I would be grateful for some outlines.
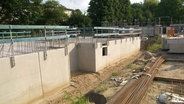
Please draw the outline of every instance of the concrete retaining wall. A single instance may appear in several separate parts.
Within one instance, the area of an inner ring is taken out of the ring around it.
[[[69,65],[70,63],[69,67],[70,65],[70,71],[74,72],[77,71],[78,71],[78,56],[77,58],[78,54],[77,48],[76,44],[70,44],[68,48],[69,60]]]
[[[132,55],[140,50],[140,38],[138,37],[131,37],[129,38],[121,39],[110,41],[106,44],[105,45],[101,43],[83,43],[78,45],[78,59],[79,69],[85,71],[93,72],[97,72],[97,71],[101,70],[107,66],[108,66],[114,62],[118,61],[121,59],[128,57]],[[107,50],[107,54],[105,55],[103,55],[103,48],[106,48]]]
[[[0,104],[24,104],[43,96],[56,88],[60,87],[60,88],[68,86],[70,81],[70,71],[76,71],[80,70],[92,72],[96,72],[104,68],[114,62],[132,55],[135,52],[140,50],[140,41],[139,37],[129,38],[114,40],[110,41],[106,44],[98,43],[85,43],[71,44],[66,48],[51,50],[47,51],[47,57],[44,61],[44,53],[42,52],[28,54],[15,56],[15,66],[12,68],[10,64],[10,58],[0,58],[0,71],[1,72],[0,79]],[[105,51],[102,49],[105,48]]]
[[[184,43],[184,38],[182,37],[171,37],[167,39],[167,43],[169,47],[169,53],[184,53],[184,47],[183,49]]]
[[[106,67],[107,66],[108,66],[112,63],[120,60],[121,59],[126,58],[134,54],[134,53],[139,51],[140,49],[140,39],[139,37],[136,37],[132,38],[128,38],[122,39],[111,41],[109,41],[109,43],[107,47],[107,55],[103,56],[102,53],[102,48],[106,46],[102,46],[101,43],[98,43],[98,46],[95,52],[96,52],[96,58],[95,56],[96,60],[96,70],[94,71],[98,71]]]
[[[95,66],[95,43],[81,43],[77,45],[78,53],[78,69],[84,71],[94,72],[96,64]]]
[[[15,63],[16,63],[15,67],[11,68],[10,63],[10,59],[8,58],[4,58],[0,59],[0,70],[1,74],[0,79],[0,104],[23,104],[35,99],[41,97],[45,94],[58,87],[65,87],[69,85],[70,78],[69,61],[68,55],[65,55],[65,50],[63,47],[62,49],[58,49],[49,51],[47,51],[47,60],[44,60],[43,56],[43,52],[35,53],[28,54],[24,55],[15,56]]]

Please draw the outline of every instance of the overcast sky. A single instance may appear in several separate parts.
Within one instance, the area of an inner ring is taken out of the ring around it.
[[[88,5],[90,0],[58,0],[61,4],[68,8],[73,9],[79,9],[84,12],[87,11]],[[130,0],[132,4],[133,3],[137,2],[140,3],[138,2],[143,2],[143,0]]]

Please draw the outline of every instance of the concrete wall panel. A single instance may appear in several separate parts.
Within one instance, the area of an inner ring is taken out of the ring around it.
[[[70,44],[68,48],[69,54],[69,58],[70,70],[73,72],[78,71],[78,58],[77,54],[78,56],[77,52],[77,48],[75,44]]]
[[[10,66],[10,62],[9,58],[4,58],[0,60],[0,70],[1,74],[0,79],[0,104],[21,104],[26,103],[26,102],[43,95],[42,94],[41,83],[39,66],[38,55],[37,53],[33,53],[33,54],[22,55],[18,56],[15,57],[15,63],[16,63],[15,67],[11,68]]]
[[[112,63],[120,60],[120,59],[128,57],[134,54],[135,52],[140,50],[140,38],[138,37],[131,37],[133,38],[129,38],[121,39],[117,40],[109,41],[109,45],[107,46],[108,50],[108,55],[106,56],[102,56],[102,48],[101,43],[98,43],[98,46],[95,52],[96,52],[96,71],[98,71],[108,66]]]
[[[16,63],[15,67],[11,68],[10,63],[10,58],[0,58],[0,70],[1,74],[0,79],[0,104],[23,104],[42,96],[47,93],[59,87],[65,87],[69,85],[70,79],[70,71],[75,71],[80,70],[92,72],[96,72],[104,68],[112,63],[117,61],[123,58],[130,56],[140,49],[140,40],[138,36],[133,38],[128,38],[109,41],[107,45],[102,45],[102,43],[79,43],[78,45],[70,44],[67,49],[63,48],[52,50],[47,51],[47,58],[45,61],[43,52],[34,53],[23,55],[15,56],[15,63]],[[107,55],[102,56],[102,50],[105,46],[107,49]]]
[[[96,67],[95,62],[95,44],[93,43],[81,43],[77,45],[78,55],[78,69],[84,71],[95,72],[95,65]]]
[[[45,61],[43,57],[43,52],[40,52],[40,59],[42,76],[40,77],[42,77],[44,93],[46,93],[58,87],[58,86],[65,87],[69,85],[67,84],[70,80],[70,76],[69,61],[68,55],[65,55],[65,48],[61,48],[63,49],[58,49],[49,51],[47,52],[48,56],[47,54],[47,58]]]
[[[69,85],[70,79],[70,72],[69,59],[68,55],[65,55],[65,50],[63,47],[62,49],[58,49],[49,51],[47,51],[47,58],[45,61],[43,57],[43,52],[35,53],[28,54],[24,55],[15,56],[15,63],[16,63],[15,67],[11,68],[10,65],[10,59],[8,58],[2,58],[0,61],[0,69],[1,73],[0,80],[0,104],[23,104],[36,99],[37,98],[42,97],[44,94],[49,92],[59,87],[65,87]]]

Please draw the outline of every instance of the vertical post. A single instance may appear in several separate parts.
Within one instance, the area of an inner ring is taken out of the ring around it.
[[[180,92],[181,90],[180,94],[182,94],[182,83],[180,81]]]
[[[171,18],[171,25],[172,23],[172,16]]]
[[[9,50],[10,54],[10,63],[12,69],[15,65],[14,52],[13,42],[12,31],[11,32],[12,27],[13,26],[9,25],[9,29],[11,42]]]
[[[4,45],[4,41],[3,44],[0,50],[0,55],[1,55],[2,52],[2,57],[3,57],[3,53]],[[2,40],[4,40],[4,31],[2,34]],[[0,57],[1,57],[1,56],[0,56]]]
[[[160,24],[161,18],[159,16],[159,26]]]
[[[54,47],[54,39],[52,39],[51,46],[52,47]],[[52,36],[54,36],[54,30],[50,31],[52,32]]]
[[[45,49],[43,53],[44,55],[44,60],[48,59],[47,58],[47,45],[46,36],[47,38],[46,33],[46,26],[44,26],[44,30],[45,42]],[[40,47],[40,46],[39,45],[39,47]]]
[[[68,55],[68,47],[69,37],[67,37],[67,41],[65,39],[65,56]],[[67,36],[67,29],[65,29],[65,35]]]
[[[173,79],[171,82],[171,95],[173,95]]]

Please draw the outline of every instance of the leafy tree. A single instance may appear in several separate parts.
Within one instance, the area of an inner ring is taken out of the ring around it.
[[[129,23],[133,22],[132,21],[132,16],[131,9],[130,0],[119,0],[120,6],[120,16],[119,17],[123,20],[125,20]]]
[[[64,7],[61,5],[60,5],[58,1],[52,0],[48,0],[50,1],[46,1],[46,2],[43,6],[44,10],[43,8],[43,14],[39,21],[36,23],[39,24],[53,25],[57,25],[60,24],[65,21],[66,21],[68,17],[67,16],[64,12]]]
[[[29,0],[2,0],[1,2],[0,0],[1,8],[1,12],[0,10],[1,17],[0,15],[1,19],[1,23],[4,24],[8,24],[6,23],[10,24],[14,23],[14,22],[19,20],[20,18],[23,19],[20,17],[24,17],[26,18],[28,16],[29,10],[28,11],[29,5]],[[22,20],[22,21],[27,22],[27,21]]]
[[[172,16],[172,20],[176,23],[179,22],[180,17],[184,14],[182,14],[183,10],[182,11],[183,7],[183,4],[182,6],[183,0],[161,0],[161,1],[158,6],[157,13],[157,17],[159,17],[163,18],[162,20],[167,17],[167,18],[171,18]],[[168,19],[166,22],[169,21]]]
[[[0,18],[1,16],[0,23],[3,24],[34,24],[37,19],[39,18],[41,11],[41,4],[42,0],[4,0],[0,1],[1,10],[0,11]]]
[[[131,11],[130,0],[91,0],[89,4],[90,5],[88,9],[88,13],[89,17],[93,20],[93,24],[96,25],[102,25],[103,22],[113,23],[117,23],[124,20],[131,21],[132,17],[131,15]]]
[[[144,0],[144,1],[143,5],[142,3],[136,3],[131,5],[132,7],[133,22],[137,24],[136,22],[140,22],[141,24],[142,25],[153,24],[155,20],[156,10],[156,9],[158,6],[159,1],[157,0]]]
[[[91,20],[87,15],[86,17],[83,13],[82,15],[82,12],[78,9],[74,11],[71,16],[68,20],[68,24],[72,26],[77,26],[81,27],[86,26],[91,26],[92,21]]]
[[[145,22],[146,20],[146,16],[145,18],[143,9],[144,5],[139,3],[135,3],[131,5],[132,11],[132,15],[134,24],[136,24],[143,25],[141,23]]]
[[[43,7],[42,0],[31,0],[30,11],[31,11],[31,15],[29,20],[29,24],[37,24],[37,23],[43,14]]]
[[[104,10],[105,6],[104,8],[104,2],[106,2],[106,0],[91,0],[89,4],[90,5],[87,11],[88,11],[88,14],[89,16],[92,20],[93,24],[98,26],[101,25],[101,21],[105,21],[104,17],[105,13],[104,15]]]
[[[143,10],[144,11],[145,23],[151,24],[152,23],[153,23],[155,18],[154,18],[156,13],[156,9],[158,5],[159,1],[157,0],[144,0],[144,4],[142,5],[144,5]]]

